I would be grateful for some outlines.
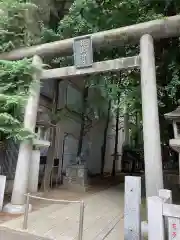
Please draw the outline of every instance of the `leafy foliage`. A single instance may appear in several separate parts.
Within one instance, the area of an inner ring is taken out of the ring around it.
[[[115,0],[111,1],[88,1],[76,0],[72,6],[69,12],[60,23],[58,30],[59,36],[62,38],[74,37],[79,35],[91,33],[128,25],[157,18],[162,17],[162,15],[156,13],[153,8],[145,10],[146,6],[142,1],[136,0],[122,1],[120,2]],[[118,79],[120,80],[119,74],[109,74],[98,76],[96,79],[94,76],[89,80],[91,86],[96,87],[100,90],[102,95],[106,98],[108,97],[115,100],[117,99],[118,93],[120,93],[121,103],[123,109],[124,104],[128,104],[131,110],[135,107],[140,106],[140,95],[139,80],[137,76],[133,70],[128,72],[123,72],[121,75],[121,84],[117,83]],[[138,49],[136,46],[128,46],[116,48],[109,50],[102,50],[95,54],[95,60],[103,60],[117,58],[123,56],[132,55],[136,53]]]
[[[34,134],[23,128],[23,116],[24,106],[26,102],[30,85],[32,80],[32,74],[34,70],[31,66],[30,60],[24,59],[25,60],[10,62],[12,61],[6,61],[0,60],[0,141],[3,141],[7,138],[13,138],[16,140],[22,140],[26,138],[32,138]],[[27,12],[30,7],[35,7],[34,5],[26,4],[20,0],[0,0],[0,31],[1,35],[0,44],[0,52],[8,51],[18,47],[31,44],[31,37],[28,31],[27,21],[25,21],[27,16]]]
[[[59,26],[57,32],[52,29],[45,28],[41,23],[42,33],[40,41],[44,43],[91,33],[124,26],[159,18],[179,14],[180,10],[180,0],[170,0],[166,1],[158,0],[124,0],[120,1],[116,0],[75,0],[70,9],[68,14],[59,22]],[[120,108],[122,113],[125,105],[126,105],[131,116],[137,113],[141,116],[141,97],[140,80],[139,71],[121,71],[121,75],[112,73],[95,76],[91,77],[87,82],[88,87],[95,89],[100,93],[98,99],[89,98],[89,108],[93,107],[94,111],[100,115],[107,110],[106,106],[109,99],[116,103],[120,96],[120,104],[114,104],[114,109]],[[179,40],[178,38],[164,39],[155,42],[156,51],[157,81],[158,95],[161,126],[165,128],[165,122],[163,118],[163,114],[173,109],[180,97],[180,93],[179,89],[180,83],[179,77],[180,73]],[[2,26],[0,31],[2,35],[0,41],[1,52],[9,50],[18,46],[26,45],[30,45],[37,42],[37,38],[34,38],[28,30],[27,21],[24,21],[26,10],[29,6],[24,0],[0,0],[0,8],[4,9],[8,9],[8,14],[4,16],[0,13],[0,26]],[[138,53],[139,49],[137,45],[134,46],[126,44],[126,46],[121,46],[108,49],[100,49],[94,53],[94,60],[98,61],[116,58],[124,56],[131,56]],[[71,56],[64,58],[55,58],[51,64],[65,66],[73,64],[73,58]],[[24,83],[23,93],[27,91],[26,87],[29,83],[22,80],[22,86]],[[18,91],[12,94],[20,96],[18,87]],[[7,84],[14,84],[10,76],[8,77],[12,83]],[[11,86],[7,87],[10,91]]]
[[[0,139],[2,140],[8,137],[13,137],[18,140],[22,140],[26,137],[32,137],[32,134],[27,132],[29,131],[25,129],[24,130],[22,121],[23,119],[23,114],[24,106],[26,102],[28,94],[29,86],[31,83],[32,78],[31,77],[33,70],[31,66],[29,61],[25,59],[25,60],[13,62],[5,61],[0,60],[0,119]]]
[[[110,29],[125,26],[168,16],[179,14],[180,10],[180,2],[177,0],[170,1],[154,0],[126,0],[122,1],[114,0],[106,0],[102,1],[96,0],[76,0],[72,6],[69,12],[59,24],[58,33],[61,39]],[[180,84],[179,76],[180,74],[179,64],[180,60],[179,55],[179,39],[177,38],[171,39],[164,39],[155,42],[157,73],[157,80],[158,96],[160,115],[160,122],[163,129],[167,127],[163,115],[174,108],[180,96],[179,88]],[[102,75],[91,79],[91,86],[100,89],[102,96],[115,100],[120,94],[120,106],[115,106],[115,108],[120,107],[122,112],[125,104],[127,105],[130,115],[134,115],[137,111],[141,116],[141,100],[140,77],[138,71],[125,71],[121,73],[121,77],[117,74]],[[138,46],[134,46],[126,44],[126,46],[120,46],[117,48],[101,50],[95,53],[95,60],[102,60],[111,59],[119,57],[133,55],[139,52]],[[162,137],[165,141],[167,137],[163,133]]]

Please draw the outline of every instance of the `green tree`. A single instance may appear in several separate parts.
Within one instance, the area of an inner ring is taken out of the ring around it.
[[[69,12],[59,24],[58,34],[62,39],[114,28],[121,27],[158,18],[174,15],[180,13],[180,3],[178,0],[172,1],[171,0],[167,1],[156,0],[152,1],[148,0],[125,0],[127,1],[107,0],[102,1],[94,0],[76,0],[72,6]],[[163,129],[167,127],[167,123],[164,119],[164,113],[170,111],[176,104],[179,97],[179,87],[180,83],[179,78],[179,54],[177,50],[179,46],[179,38],[172,38],[170,39],[163,39],[155,42],[157,73],[157,79],[158,95],[160,115],[160,122]],[[119,107],[124,105],[126,102],[130,114],[137,112],[141,113],[141,102],[140,79],[138,71],[124,71],[122,74],[122,80],[120,86],[117,86],[116,82],[118,78],[118,74],[109,74],[105,76],[98,76],[95,80],[93,76],[91,80],[95,82],[94,86],[101,90],[102,95],[104,95],[104,90],[110,99],[116,99],[119,92],[121,101]],[[137,54],[140,48],[136,45],[135,46],[126,44],[126,46],[120,46],[109,50],[105,49],[99,50],[94,54],[95,60],[102,60]],[[168,136],[163,131],[162,140],[166,141]]]
[[[24,59],[25,60],[11,62],[7,61],[0,60],[0,141],[3,141],[7,138],[13,138],[16,140],[22,140],[26,138],[31,138],[35,136],[23,127],[23,117],[24,107],[26,103],[29,89],[32,79],[32,74],[34,70],[32,66],[30,60]],[[24,1],[18,0],[0,0],[0,31],[1,35],[0,42],[0,52],[9,51],[20,46],[29,45],[33,43],[31,34],[28,29],[28,25],[26,20],[27,16],[27,11],[31,8],[36,8],[36,6],[32,4],[25,4]]]

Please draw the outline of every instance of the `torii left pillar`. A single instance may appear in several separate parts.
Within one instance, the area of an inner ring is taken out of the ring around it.
[[[33,144],[31,140],[27,140],[29,141],[25,141],[21,142],[19,152],[14,182],[13,190],[12,194],[11,203],[9,203],[3,208],[4,212],[8,212],[13,214],[22,213],[25,211],[25,204],[26,198],[25,194],[27,193],[28,186],[29,172],[32,153],[32,150]],[[34,55],[33,59],[32,64],[34,67],[33,81],[32,82],[29,93],[29,96],[25,110],[24,123],[24,127],[32,132],[34,132],[36,124],[37,113],[38,109],[40,93],[40,77],[42,69],[42,61],[40,57]]]

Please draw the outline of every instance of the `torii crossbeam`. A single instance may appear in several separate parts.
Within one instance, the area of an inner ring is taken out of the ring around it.
[[[159,20],[155,20],[147,22],[119,28],[111,30],[104,31],[91,34],[92,40],[93,48],[100,48],[105,46],[109,46],[109,47],[117,45],[123,45],[128,42],[136,43],[140,40],[141,36],[145,34],[149,34],[155,39],[167,38],[172,37],[180,36],[180,15],[176,15],[171,17],[163,18]],[[31,57],[35,55],[38,55],[42,57],[49,56],[60,56],[71,55],[73,51],[73,46],[74,38],[69,38],[71,39],[67,39],[39,45],[17,49],[7,53],[0,54],[0,59],[9,60],[16,60],[21,59],[27,57]]]

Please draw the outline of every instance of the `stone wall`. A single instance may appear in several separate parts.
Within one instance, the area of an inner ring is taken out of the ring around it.
[[[66,81],[61,81],[59,85],[59,90],[58,109],[62,109],[66,107],[70,108],[76,112],[79,111],[79,115],[72,113],[67,116],[62,117],[62,118],[57,125],[56,141],[55,154],[54,158],[59,158],[61,163],[63,157],[63,169],[65,173],[65,167],[72,163],[72,161],[76,162],[76,157],[81,126],[81,121],[80,108],[82,97],[82,92],[78,88]],[[101,149],[103,142],[104,135],[104,131],[106,120],[97,120],[95,119],[89,131],[86,135],[83,140],[83,151],[85,160],[87,164],[88,171],[92,174],[99,174],[101,169]],[[52,99],[53,91],[53,85],[51,81],[44,82],[41,92],[48,97]],[[111,154],[112,150],[114,146],[112,142],[107,142],[107,147],[112,146],[111,149],[106,157],[107,166],[109,171],[112,167],[112,162],[108,154]],[[41,97],[41,103],[43,102]],[[61,169],[58,170],[61,171]]]

